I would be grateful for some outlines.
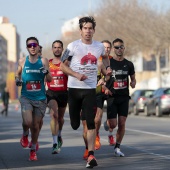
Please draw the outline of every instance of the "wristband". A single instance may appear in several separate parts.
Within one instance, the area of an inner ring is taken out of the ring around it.
[[[46,75],[50,72],[47,70],[45,71],[48,71],[44,74]]]

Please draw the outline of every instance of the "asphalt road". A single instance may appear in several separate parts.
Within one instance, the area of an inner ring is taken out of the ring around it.
[[[39,137],[40,148],[37,154],[38,156],[38,161],[34,162],[28,161],[29,155],[29,149],[23,149],[19,143],[22,132],[20,110],[16,111],[14,105],[10,105],[8,118],[0,115],[0,169],[4,169],[43,170],[49,170],[60,169],[65,170],[69,169],[78,170],[85,169],[86,162],[82,159],[84,151],[84,143],[82,137],[82,126],[76,131],[71,129],[67,111],[65,115],[65,122],[62,134],[64,143],[60,154],[54,155],[51,154],[52,140],[49,123],[50,119],[48,113],[44,118],[44,124]],[[93,169],[109,170],[113,169],[118,170],[169,170],[170,168],[170,117],[159,118],[151,117],[146,117],[141,114],[140,116],[136,116],[130,115],[127,120],[126,132],[120,149],[125,153],[125,157],[114,157],[113,152],[114,147],[108,145],[107,137],[108,133],[104,130],[102,125],[100,132],[101,142],[102,145],[100,150],[94,152],[99,165]],[[104,112],[103,119],[103,123],[106,116]],[[115,136],[116,129],[114,133]]]

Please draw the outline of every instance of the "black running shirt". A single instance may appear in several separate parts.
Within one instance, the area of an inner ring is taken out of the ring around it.
[[[122,61],[118,61],[112,58],[110,60],[110,66],[112,70],[112,75],[111,75],[109,80],[106,84],[106,85],[113,94],[113,96],[129,96],[129,77],[127,76],[133,75],[135,72],[133,63],[127,60],[128,59],[123,59]]]

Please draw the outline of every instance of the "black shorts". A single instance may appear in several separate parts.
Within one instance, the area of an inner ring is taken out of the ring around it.
[[[48,104],[50,100],[56,100],[58,104],[58,107],[66,107],[67,106],[68,98],[68,92],[66,91],[53,91],[49,89],[46,91],[47,101]]]
[[[95,89],[85,89],[69,88],[68,93],[69,98],[68,102],[69,106],[69,111],[71,123],[71,127],[72,125],[73,129],[77,129],[80,125],[80,118],[84,118],[82,119],[86,120],[88,129],[95,129],[95,125],[94,120],[96,112],[96,94]],[[80,113],[82,112],[82,117],[80,117]]]
[[[103,93],[99,93],[97,94],[96,95],[96,104],[98,108],[103,109],[104,102],[105,98],[105,94]]]
[[[129,96],[120,96],[118,97],[109,97],[107,100],[107,118],[110,119],[117,118],[117,114],[119,116],[122,116],[127,117],[128,115],[129,100]]]

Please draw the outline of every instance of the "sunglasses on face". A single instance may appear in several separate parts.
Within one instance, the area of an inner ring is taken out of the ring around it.
[[[29,43],[31,44],[27,44],[27,48],[29,48],[34,47],[34,48],[38,46],[38,44],[36,43]]]
[[[124,46],[114,46],[115,49],[124,49]]]

